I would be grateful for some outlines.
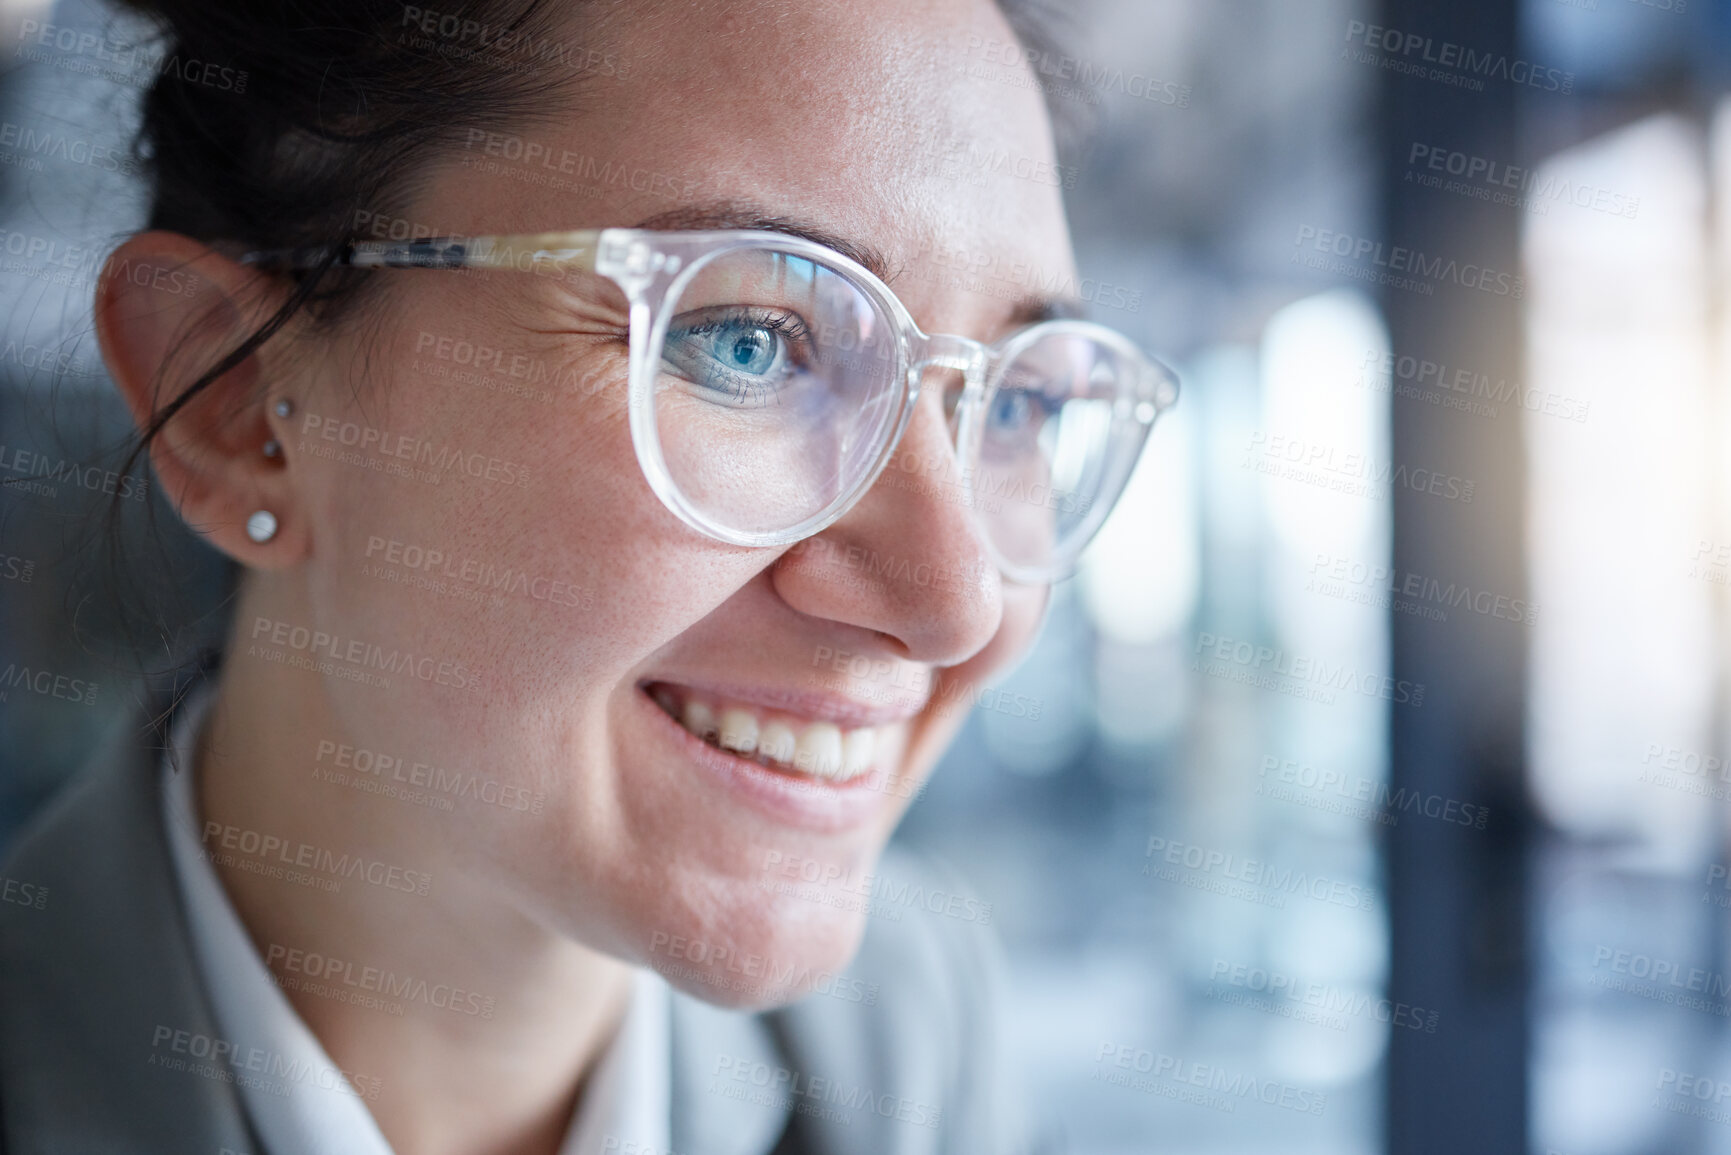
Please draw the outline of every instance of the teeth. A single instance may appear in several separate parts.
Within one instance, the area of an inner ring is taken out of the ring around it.
[[[842,756],[843,744],[840,730],[834,724],[819,722],[808,726],[800,736],[794,760],[795,766],[823,778],[839,778],[843,762]]]
[[[763,727],[758,740],[757,752],[767,759],[790,764],[794,759],[797,747],[797,737],[791,727],[779,721],[773,721]]]
[[[749,709],[730,705],[719,709],[696,699],[681,700],[668,686],[656,686],[652,697],[688,731],[706,741],[737,754],[795,769],[817,778],[835,781],[851,779],[873,769],[880,745],[880,736],[874,727],[844,731],[831,722],[801,723],[780,718],[763,720]]]
[[[717,736],[717,725],[713,711],[706,705],[701,702],[693,700],[686,703],[683,710],[682,723],[687,730],[706,741]]]
[[[719,743],[723,748],[744,754],[754,753],[758,747],[759,729],[756,718],[744,709],[730,708],[721,713],[719,727]]]
[[[875,731],[868,729],[850,731],[846,734],[843,743],[843,756],[842,777],[852,777],[871,769],[876,748],[876,736]]]

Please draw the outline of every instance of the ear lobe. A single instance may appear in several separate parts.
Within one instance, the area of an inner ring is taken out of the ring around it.
[[[142,433],[183,396],[187,398],[150,441],[149,460],[183,520],[237,560],[249,565],[284,564],[295,550],[296,534],[280,533],[268,543],[254,543],[245,534],[246,519],[258,509],[269,509],[285,529],[300,525],[287,507],[292,501],[283,458],[266,456],[262,447],[274,437],[286,440],[286,431],[273,432],[260,359],[251,354],[189,396],[191,387],[232,355],[284,298],[258,275],[194,239],[167,232],[147,232],[130,239],[112,254],[102,270],[95,298],[96,331],[103,359]]]

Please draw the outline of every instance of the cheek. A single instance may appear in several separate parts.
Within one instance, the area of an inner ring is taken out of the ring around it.
[[[610,783],[609,702],[639,663],[702,619],[748,581],[762,559],[699,537],[666,511],[641,477],[622,402],[601,391],[554,406],[520,398],[487,400],[449,381],[425,380],[408,371],[412,356],[389,382],[334,387],[305,402],[303,417],[317,420],[289,450],[294,467],[303,470],[314,539],[304,625],[351,644],[389,685],[342,680],[356,663],[337,661],[326,682],[344,731],[379,751],[509,783],[523,797],[546,800],[533,816],[459,797],[457,806],[474,808],[466,839],[479,854],[526,876],[525,857],[570,863],[616,842],[621,821]]]
[[[577,385],[513,397],[482,390],[496,378],[478,368],[432,376],[433,361],[413,354],[408,336],[397,349],[393,380],[360,384],[363,402],[312,414],[322,435],[307,439],[302,464],[313,473],[315,604],[344,618],[451,649],[492,674],[490,696],[505,700],[627,669],[724,600],[750,575],[735,574],[739,561],[689,530],[662,506],[640,474],[625,408],[623,357],[600,353],[570,363],[544,347],[494,358],[550,366],[550,379]]]

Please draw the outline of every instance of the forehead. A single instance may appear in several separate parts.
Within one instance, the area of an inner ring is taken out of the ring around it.
[[[507,132],[468,135],[427,188],[420,209],[452,232],[507,231],[665,223],[690,207],[736,202],[817,224],[836,237],[883,254],[894,290],[933,323],[1008,311],[1009,302],[987,296],[965,301],[931,269],[989,258],[997,266],[1025,265],[1057,280],[1072,269],[1048,126],[1038,88],[970,75],[971,46],[1008,41],[1012,34],[992,0],[743,2],[700,4],[648,1],[607,8],[598,19],[574,21],[565,29],[573,42],[601,51],[620,66],[575,75],[558,115]]]

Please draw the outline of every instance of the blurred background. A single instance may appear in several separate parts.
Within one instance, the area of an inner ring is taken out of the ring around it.
[[[1037,61],[1058,119],[1074,128],[1061,171],[1094,318],[1123,329],[1178,368],[1185,387],[1080,575],[1062,586],[1036,651],[982,703],[897,837],[957,866],[1005,941],[1013,996],[1011,1037],[1059,1141],[1079,1152],[1522,1152],[1594,1155],[1731,1151],[1731,952],[1726,948],[1731,774],[1731,223],[1731,3],[1726,0],[1082,0],[1065,8],[1062,47]],[[89,336],[89,296],[102,256],[143,218],[129,145],[148,60],[100,63],[20,34],[32,21],[123,34],[100,4],[6,1],[0,8],[0,521],[0,844],[78,764],[108,716],[130,702],[127,614],[92,565],[92,526],[127,426]],[[123,502],[134,562],[195,605],[223,567],[149,500]],[[18,688],[24,668],[97,684],[95,706]],[[1014,80],[988,45],[959,62],[982,85]],[[956,180],[1006,179],[991,158],[945,157]]]

